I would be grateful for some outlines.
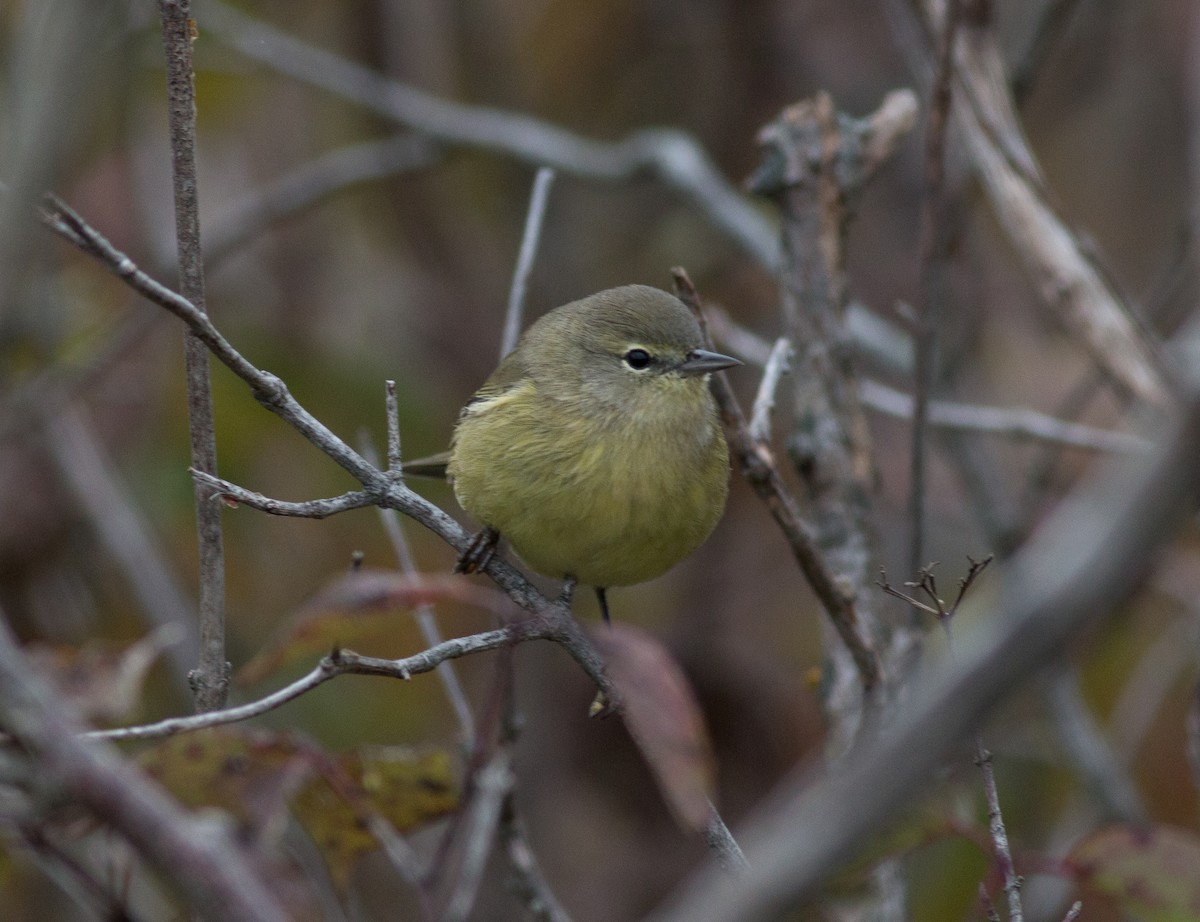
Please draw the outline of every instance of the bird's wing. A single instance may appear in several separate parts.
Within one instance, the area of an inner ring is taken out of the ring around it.
[[[501,363],[488,379],[470,399],[461,411],[460,420],[493,409],[506,403],[518,394],[533,386],[526,363],[514,353],[510,353]]]

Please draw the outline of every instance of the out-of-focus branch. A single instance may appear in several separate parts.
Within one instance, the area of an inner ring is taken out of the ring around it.
[[[194,608],[183,592],[136,504],[107,461],[92,428],[79,407],[73,406],[45,418],[51,455],[80,507],[86,511],[105,548],[121,566],[141,607],[145,620],[151,628],[169,626],[178,639],[167,647],[167,654],[173,666],[172,673],[182,691],[187,694],[187,677],[196,662],[198,648],[194,623]]]
[[[1104,737],[1102,730],[1083,699],[1079,686],[1078,676],[1075,668],[1065,668],[1050,679],[1049,703],[1062,744],[1105,819],[1140,824],[1148,820],[1148,813],[1135,784]]]
[[[680,131],[662,128],[641,130],[616,143],[587,140],[539,119],[491,108],[470,106],[441,99],[383,76],[360,65],[303,42],[274,27],[215,2],[203,3],[205,30],[248,57],[294,79],[325,90],[444,143],[494,150],[535,166],[548,166],[564,174],[605,182],[623,182],[650,175],[678,193],[761,264],[772,269],[780,265],[775,231],[754,206],[721,175],[709,157],[692,137]]]
[[[69,710],[28,667],[4,623],[0,618],[0,727],[22,747],[13,757],[31,759],[36,769],[28,774],[34,783],[46,786],[36,794],[43,798],[70,796],[71,801],[125,837],[147,861],[176,884],[204,919],[236,922],[285,922],[287,917],[264,881],[252,872],[252,858],[232,837],[208,824],[202,831],[194,819],[106,745],[80,738],[80,727],[67,717]]]
[[[934,399],[929,406],[929,421],[931,425],[967,432],[997,435],[1016,439],[1035,440],[1062,446],[1123,454],[1145,453],[1151,446],[1147,440],[1136,435],[1084,425],[1061,419],[1026,408],[1003,408]],[[876,381],[863,380],[860,396],[865,407],[899,418],[912,418],[913,397]]]
[[[1161,407],[1171,396],[1157,349],[1091,251],[1065,221],[1053,201],[1020,126],[990,23],[983,17],[968,17],[955,48],[955,91],[963,102],[953,114],[968,154],[1011,244],[1021,257],[1045,305],[1086,345],[1092,358],[1118,384],[1140,399]],[[939,19],[928,0],[909,0],[927,41]]]
[[[217,217],[208,236],[206,258],[209,265],[231,254],[271,225],[306,210],[321,200],[352,185],[378,180],[431,165],[440,159],[442,148],[427,137],[406,133],[379,141],[366,142],[333,150],[280,176],[263,187],[237,199],[233,210]]]
[[[738,879],[721,881],[712,869],[702,869],[668,906],[649,917],[654,922],[756,922],[775,917],[808,896],[870,834],[927,779],[948,748],[978,726],[987,710],[1061,651],[1074,635],[1119,607],[1141,584],[1154,552],[1192,515],[1200,488],[1200,359],[1200,331],[1193,330],[1179,348],[1178,372],[1185,398],[1172,426],[1147,460],[1108,469],[1066,500],[1055,515],[1000,573],[999,585],[975,635],[960,644],[957,656],[914,689],[908,704],[879,739],[865,745],[854,761],[814,785],[797,778],[786,783],[743,835],[751,870]]]
[[[462,864],[454,890],[441,917],[446,922],[464,922],[471,910],[498,825],[505,796],[510,791],[514,781],[511,765],[511,757],[507,749],[500,749],[489,763],[476,773],[474,780],[475,794],[463,833],[464,849]]]
[[[192,60],[193,28],[190,0],[158,0],[166,61],[169,124],[180,292],[201,314],[206,311],[195,154],[196,142],[196,106]],[[208,489],[196,481],[194,485],[199,555],[199,661],[190,677],[197,711],[213,710],[223,706],[228,697],[229,669],[225,649],[225,583],[223,537],[219,506],[209,501]],[[191,330],[185,332],[185,359],[192,468],[217,476],[217,459],[208,350]]]
[[[925,563],[926,515],[926,476],[928,416],[942,303],[945,292],[945,268],[948,210],[944,187],[946,134],[951,109],[953,80],[953,51],[962,15],[963,0],[946,0],[943,20],[936,33],[933,75],[931,80],[925,130],[922,198],[919,235],[919,286],[921,297],[915,320],[914,388],[910,466],[909,543],[909,572],[917,573]]]
[[[500,355],[501,360],[515,348],[521,332],[525,298],[529,277],[541,238],[542,227],[549,200],[549,193],[555,178],[555,171],[542,166],[536,173],[512,284],[510,290],[501,340]]]
[[[1080,6],[1080,0],[1049,0],[1043,6],[1030,43],[1019,65],[1015,70],[1011,83],[1014,100],[1019,104],[1028,97],[1051,52],[1068,29],[1073,15]]]

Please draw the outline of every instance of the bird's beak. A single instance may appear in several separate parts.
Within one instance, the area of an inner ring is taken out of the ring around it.
[[[686,376],[700,375],[743,364],[740,360],[726,355],[702,349],[694,349],[688,355],[684,362],[678,366],[679,373]]]

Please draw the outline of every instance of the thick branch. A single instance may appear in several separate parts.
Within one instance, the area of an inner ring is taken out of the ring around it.
[[[192,61],[190,0],[159,0],[166,64],[169,120],[180,288],[183,297],[202,313],[206,311],[195,158],[196,136],[196,113]],[[197,711],[213,710],[224,705],[228,694],[228,667],[225,650],[224,603],[224,553],[219,506],[209,502],[208,489],[198,482],[194,484],[199,552],[199,603],[200,653],[198,665],[191,675]],[[185,358],[192,465],[195,469],[217,476],[217,460],[208,351],[192,331],[185,332]]]

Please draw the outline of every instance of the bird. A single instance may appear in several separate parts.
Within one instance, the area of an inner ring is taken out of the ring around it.
[[[484,527],[461,557],[458,569],[467,573],[485,566],[501,536],[535,572],[565,581],[566,599],[577,582],[594,587],[604,622],[611,623],[606,592],[611,587],[634,585],[658,577],[694,551],[713,531],[725,508],[730,470],[728,450],[709,383],[710,373],[742,364],[739,360],[707,349],[700,325],[687,306],[667,292],[645,285],[627,285],[600,292],[549,311],[527,329],[514,348],[461,410],[452,439],[446,472],[459,505]]]

